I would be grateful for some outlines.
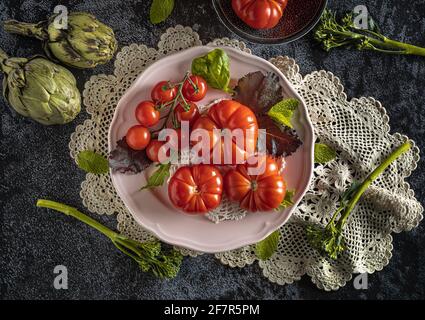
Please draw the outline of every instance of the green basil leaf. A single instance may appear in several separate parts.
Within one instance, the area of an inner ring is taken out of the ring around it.
[[[255,253],[258,258],[262,260],[266,260],[270,258],[276,251],[277,250],[281,235],[279,230],[276,230],[276,231],[269,235],[268,237],[256,244],[255,249]]]
[[[108,172],[109,168],[108,164],[108,160],[103,156],[99,154],[89,150],[85,150],[80,152],[77,156],[77,165],[83,170],[89,173],[98,174],[104,174]]]
[[[317,163],[323,164],[333,160],[336,158],[336,152],[326,144],[317,143],[315,144],[314,153],[314,162]]]
[[[288,127],[293,128],[292,122],[291,120],[293,116],[294,112],[297,108],[299,104],[298,100],[294,98],[289,98],[281,101],[276,104],[270,108],[267,114],[270,117],[275,121],[280,124]]]
[[[192,61],[191,71],[193,75],[198,75],[204,78],[209,86],[216,89],[222,90],[226,92],[233,92],[228,86],[230,81],[230,69],[229,58],[225,51],[219,48],[213,50],[207,54],[203,56],[196,58]]]
[[[164,21],[169,17],[173,10],[174,6],[174,0],[153,0],[150,9],[150,20],[152,24],[158,24]]]
[[[140,190],[149,189],[163,185],[163,184],[170,174],[170,171],[171,163],[168,163],[164,164],[160,164],[159,163],[158,168],[148,179],[147,184],[140,189]]]

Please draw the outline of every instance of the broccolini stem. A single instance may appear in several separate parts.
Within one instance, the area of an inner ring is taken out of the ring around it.
[[[48,35],[44,29],[45,22],[40,22],[35,24],[31,23],[20,22],[15,20],[6,20],[3,25],[5,31],[9,33],[18,34],[20,35],[34,37],[41,40],[48,40]]]
[[[77,210],[77,209],[67,205],[58,202],[42,199],[37,200],[37,207],[42,207],[52,209],[73,217],[77,219],[94,228],[105,235],[113,241],[118,235],[116,232],[104,226],[95,220]]]
[[[406,43],[401,42],[389,39],[385,37],[384,36],[383,41],[385,44],[390,46],[395,49],[400,49],[400,51],[398,52],[393,52],[396,53],[401,54],[412,55],[425,56],[425,48]]]
[[[361,31],[375,35],[378,38],[376,38],[363,34],[350,31],[330,30],[325,33],[332,35],[338,35],[348,39],[353,39],[361,43],[362,41],[367,43],[367,44],[371,45],[371,49],[382,52],[394,54],[405,54],[418,55],[425,56],[425,48],[418,47],[413,45],[393,40],[368,30],[361,30]],[[343,46],[347,44],[351,44],[351,40],[347,40],[346,42],[342,42],[337,46]]]
[[[328,224],[329,225],[335,222],[336,218],[338,217],[340,213],[344,208],[345,207],[340,206],[342,207],[340,207],[336,210]]]
[[[52,209],[73,217],[94,228],[108,237],[119,250],[136,261],[144,272],[150,272],[160,278],[171,278],[175,277],[179,270],[182,258],[182,255],[178,255],[176,251],[172,251],[169,256],[160,252],[161,248],[160,243],[155,241],[142,243],[128,238],[104,226],[95,220],[77,210],[77,209],[64,204],[49,200],[39,199],[36,206]]]
[[[424,48],[409,44],[393,40],[390,39],[384,36],[380,35],[378,39],[364,35],[361,35],[368,43],[372,45],[373,49],[380,52],[392,54],[413,55],[425,56],[425,48]],[[361,31],[366,31],[365,29]]]
[[[317,41],[321,42],[325,50],[329,51],[330,49],[347,45],[348,46],[353,45],[359,50],[372,50],[384,53],[392,54],[425,56],[425,48],[402,42],[393,40],[388,38],[376,30],[362,29],[356,27],[353,21],[353,15],[349,13],[339,22],[336,19],[336,14],[326,9],[322,16],[320,24],[315,33],[315,37]]]
[[[373,172],[371,172],[359,187],[346,207],[343,213],[336,226],[337,229],[342,229],[345,223],[351,212],[363,194],[374,180],[394,161],[401,155],[406,152],[412,147],[409,141],[404,143],[390,154]]]

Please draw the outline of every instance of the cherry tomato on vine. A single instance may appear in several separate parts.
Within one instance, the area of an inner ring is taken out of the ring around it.
[[[202,165],[187,166],[179,168],[172,177],[168,186],[168,193],[170,200],[174,206],[188,213],[194,214],[199,213],[205,213],[217,207],[221,202],[223,187],[223,180],[219,170],[213,165]]]
[[[166,103],[171,101],[176,97],[177,93],[177,88],[173,86],[172,87],[168,81],[161,81],[155,85],[151,92],[151,97],[154,102],[159,103]]]
[[[188,80],[185,81],[182,88],[182,93],[185,99],[195,102],[202,100],[205,96],[208,88],[206,81],[201,77],[196,75],[191,75]]]
[[[169,150],[165,151],[165,148],[160,148],[166,143],[162,141],[158,141],[157,139],[152,139],[146,148],[146,154],[149,159],[154,162],[159,162],[160,157],[160,153],[162,153],[161,158],[165,159],[165,157],[169,157],[170,153]]]
[[[182,104],[178,104],[174,110],[177,121],[181,122],[183,121],[187,121],[189,122],[189,126],[190,128],[199,117],[200,115],[199,110],[196,104],[192,102],[187,103],[190,107],[188,111],[185,110]]]
[[[151,136],[149,130],[145,127],[141,125],[136,125],[128,129],[127,133],[125,138],[127,143],[130,147],[131,148],[135,150],[144,150],[149,143],[150,141]]]
[[[151,101],[144,101],[140,103],[139,104],[135,110],[135,114],[136,118],[140,124],[146,127],[151,127],[155,125],[159,122],[160,116],[160,115],[159,111],[155,108],[155,104]]]

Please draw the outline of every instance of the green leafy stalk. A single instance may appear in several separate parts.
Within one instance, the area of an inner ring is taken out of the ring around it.
[[[327,225],[324,229],[320,226],[316,225],[308,225],[306,230],[308,240],[312,246],[333,259],[337,259],[340,254],[345,250],[344,240],[342,234],[343,228],[349,216],[363,194],[374,180],[393,162],[401,155],[406,152],[411,148],[410,142],[405,142],[388,156],[376,169],[372,171],[362,183],[355,182],[343,195],[340,202],[340,206],[336,211]],[[340,216],[337,222],[335,219]]]
[[[325,10],[321,18],[321,22],[315,32],[315,39],[320,42],[325,50],[329,51],[334,48],[345,46],[353,46],[359,50],[372,50],[392,54],[414,55],[425,56],[425,48],[420,47],[390,39],[382,34],[376,24],[369,21],[369,29],[360,29],[356,27],[353,21],[354,17],[352,13],[348,13],[338,22],[334,13],[329,10]]]
[[[77,209],[67,205],[53,201],[42,199],[37,200],[37,207],[49,208],[73,217],[94,228],[109,238],[118,249],[135,260],[144,272],[150,272],[160,278],[174,278],[179,271],[183,256],[179,252],[172,250],[167,253],[161,252],[161,244],[157,241],[147,242],[143,243],[128,238],[106,227],[95,220],[77,210]]]

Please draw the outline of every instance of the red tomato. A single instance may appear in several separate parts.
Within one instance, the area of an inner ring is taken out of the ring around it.
[[[160,116],[160,114],[158,110],[156,110],[155,105],[152,101],[144,101],[140,103],[139,104],[135,110],[135,114],[136,118],[140,124],[146,127],[151,127],[155,125],[159,122]]]
[[[146,148],[150,141],[150,135],[151,137],[149,130],[145,127],[141,125],[136,125],[128,129],[127,133],[125,138],[127,143],[130,147],[131,148],[135,150],[142,150]]]
[[[159,162],[159,156],[162,151],[162,157],[164,158],[169,156],[170,154],[169,149],[165,154],[165,148],[161,149],[161,148],[164,144],[164,142],[163,141],[159,141],[156,139],[152,139],[146,148],[146,154],[149,159],[154,162]]]
[[[275,27],[279,21],[282,17],[284,11],[287,5],[288,0],[232,0],[232,7],[237,16],[248,25],[255,29],[269,29]]]
[[[191,80],[186,80],[182,88],[182,93],[185,99],[195,102],[202,100],[205,96],[208,88],[206,81],[201,77],[196,75],[192,75],[188,78]]]
[[[217,207],[221,202],[223,187],[223,182],[222,177],[218,169],[211,165],[202,165],[187,166],[179,168],[170,180],[168,187],[168,191],[169,197],[174,206],[188,213],[205,213]]]
[[[249,211],[268,211],[279,207],[285,196],[286,192],[286,184],[283,178],[279,173],[279,169],[278,164],[269,156],[265,157],[256,158],[254,164],[249,163],[237,165],[235,169],[227,172],[224,178],[224,185],[226,194],[231,200],[240,202],[240,207]],[[249,174],[248,169],[258,167],[263,169],[258,175],[254,174]]]
[[[192,143],[195,147],[198,143],[202,143],[202,139],[196,141],[194,134],[195,129],[203,129],[207,131],[210,139],[210,148],[208,156],[201,153],[197,155],[203,158],[204,163],[210,161],[215,164],[236,164],[237,160],[243,161],[255,150],[258,136],[258,125],[256,117],[251,109],[235,101],[229,100],[223,100],[209,108],[207,115],[201,116],[194,124],[192,130]],[[216,133],[215,129],[229,129],[232,134],[237,132],[241,133],[242,142],[233,136],[232,137],[229,144],[225,142],[229,140]],[[212,155],[219,151],[222,157]]]
[[[177,94],[177,88],[170,85],[168,81],[162,81],[158,83],[157,83],[151,92],[151,99],[157,103],[164,103],[169,102],[175,98]]]
[[[176,118],[179,122],[183,121],[187,121],[189,122],[189,126],[190,128],[199,117],[200,115],[199,110],[196,104],[192,102],[189,102],[190,109],[186,112],[182,104],[178,104],[174,110]]]

